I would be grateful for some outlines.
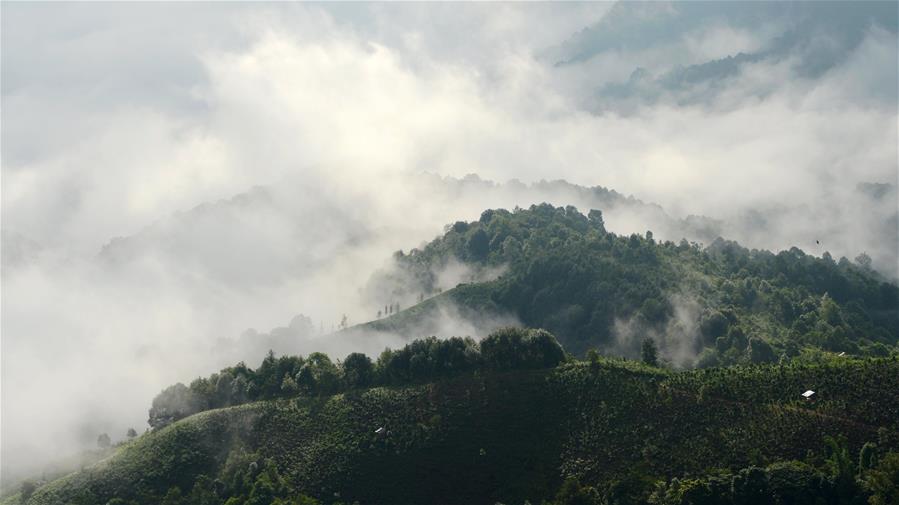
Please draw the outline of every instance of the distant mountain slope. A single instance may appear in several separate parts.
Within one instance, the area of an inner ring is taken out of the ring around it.
[[[393,226],[366,218],[365,212],[309,189],[298,183],[285,183],[277,185],[255,187],[226,199],[202,203],[188,210],[168,216],[128,236],[112,238],[98,253],[99,259],[110,264],[126,264],[148,255],[183,269],[185,264],[203,272],[207,277],[235,287],[265,286],[284,278],[301,277],[321,268],[342,251],[369,244],[380,234],[402,232]],[[636,221],[642,229],[649,229],[678,238],[685,236],[693,240],[711,240],[723,233],[721,222],[705,217],[692,216],[684,221],[671,216],[660,206],[601,186],[585,187],[558,180],[526,184],[516,181],[498,183],[470,175],[460,179],[422,174],[406,176],[402,182],[420,193],[432,194],[431,211],[440,216],[438,225],[460,215],[477,214],[485,207],[511,207],[543,202],[603,209],[614,222],[613,229],[630,230]],[[418,233],[417,223],[402,223]]]
[[[491,300],[491,283],[459,284],[453,289],[440,293],[395,314],[357,325],[337,333],[327,338],[346,338],[363,339],[373,334],[381,333],[400,336],[410,340],[423,335],[434,335],[483,336],[500,327],[519,324],[518,318]]]
[[[626,53],[652,61],[646,52],[658,47],[682,47],[679,58],[695,58],[681,61],[662,60],[660,68],[645,68],[635,65],[630,78],[622,82],[609,82],[597,88],[595,95],[594,112],[631,113],[640,106],[664,102],[686,105],[710,106],[721,96],[730,93],[742,97],[754,96],[760,98],[795,80],[815,80],[846,61],[871,32],[882,31],[895,35],[899,18],[895,2],[834,2],[811,4],[804,2],[762,3],[735,2],[693,3],[616,4],[601,21],[580,31],[563,43],[546,51],[546,56],[559,67],[586,64],[591,60]],[[721,54],[728,47],[708,47],[705,51],[716,51],[718,58],[692,52],[698,40],[712,36],[716,29],[731,35],[717,41],[738,42],[741,34],[752,33],[755,40],[744,42],[744,50]],[[735,86],[742,72],[749,71],[760,62],[771,66],[782,65],[791,79],[781,77],[763,85]],[[895,92],[888,91],[879,99],[894,100]]]
[[[251,496],[230,503],[282,503],[274,497],[302,494],[319,498],[323,503],[402,504],[412,503],[479,504],[536,502],[553,496],[566,477],[614,494],[627,484],[633,492],[648,493],[659,479],[705,475],[713,468],[735,471],[748,465],[825,454],[824,436],[844,436],[852,455],[866,442],[878,442],[881,453],[898,447],[899,364],[894,360],[836,360],[818,366],[774,366],[671,373],[629,362],[601,360],[566,364],[556,369],[463,375],[439,383],[352,391],[331,397],[267,401],[200,413],[126,444],[110,459],[41,487],[24,503],[33,505],[116,503],[163,503],[220,504],[229,496]],[[809,387],[819,390],[815,401],[805,401],[799,394]],[[833,493],[827,481],[807,493]],[[266,488],[270,501],[258,501]],[[20,503],[16,495],[3,504]],[[374,432],[385,426],[389,435]]]
[[[408,334],[442,303],[451,302],[468,310],[515,316],[527,326],[547,328],[557,336],[568,351],[579,354],[594,347],[608,353],[637,357],[642,339],[655,338],[664,356],[678,365],[692,366],[698,356],[700,366],[746,362],[774,361],[814,349],[853,354],[888,355],[899,340],[899,289],[868,268],[843,259],[815,258],[795,248],[777,253],[747,249],[721,238],[704,249],[695,244],[656,241],[651,234],[620,236],[605,231],[602,213],[592,210],[587,217],[572,207],[561,208],[543,204],[529,209],[485,211],[478,222],[457,222],[442,236],[420,249],[396,256],[397,272],[388,272],[376,279],[381,291],[401,297],[420,292],[428,296],[437,293],[437,274],[450,262],[462,262],[475,274],[481,269],[504,268],[497,280],[461,286],[424,305],[362,328]]]

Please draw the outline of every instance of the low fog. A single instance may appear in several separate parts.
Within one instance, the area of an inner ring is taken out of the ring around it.
[[[2,483],[40,471],[45,463],[93,446],[102,431],[119,440],[130,426],[143,432],[151,399],[164,387],[243,360],[255,367],[269,348],[281,353],[325,350],[338,359],[357,349],[372,355],[403,344],[407,336],[334,330],[369,321],[388,303],[415,304],[419,293],[384,292],[376,281],[392,268],[392,253],[424,245],[455,221],[476,219],[485,208],[513,208],[542,202],[603,210],[608,230],[709,243],[719,235],[753,248],[778,250],[798,246],[810,254],[854,258],[864,251],[883,275],[896,280],[899,269],[899,206],[897,202],[897,57],[896,4],[860,4],[849,17],[842,3],[785,5],[726,2],[704,12],[689,4],[7,4],[2,11]],[[477,321],[446,304],[421,332],[478,336],[496,325],[516,322],[512,314],[495,314]],[[695,304],[685,295],[659,346],[676,363],[694,355]],[[459,263],[435,273],[443,289],[498,272],[472,272]],[[635,343],[629,321],[616,328],[622,348]]]

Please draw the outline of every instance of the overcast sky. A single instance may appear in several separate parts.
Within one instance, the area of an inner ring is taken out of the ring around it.
[[[753,247],[780,249],[797,245],[814,254],[871,255],[881,272],[894,277],[897,269],[897,9],[896,2],[706,3],[470,4],[2,3],[2,15],[2,429],[3,471],[92,444],[100,430],[120,438],[128,426],[143,429],[150,400],[165,385],[211,372],[235,357],[209,351],[250,326],[266,332],[303,312],[325,327],[346,312],[358,323],[372,311],[360,290],[395,249],[415,247],[458,219],[475,219],[484,208],[550,200],[563,205],[570,196],[536,189],[466,191],[418,174],[461,177],[472,172],[493,181],[561,179],[588,186],[601,185],[660,205],[674,218],[695,214],[723,220],[723,234]],[[609,225],[619,232],[644,232],[652,222],[620,214]]]

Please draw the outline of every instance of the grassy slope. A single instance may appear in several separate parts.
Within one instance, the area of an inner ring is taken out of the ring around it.
[[[899,361],[846,361],[794,369],[780,375],[778,367],[738,369],[717,374],[703,371],[672,374],[629,362],[603,360],[597,364],[577,363],[550,370],[461,377],[441,383],[397,388],[378,388],[325,398],[264,402],[200,413],[122,447],[116,455],[92,467],[41,487],[28,504],[101,504],[113,496],[131,497],[177,485],[187,489],[198,473],[216,474],[230,450],[240,446],[275,460],[294,485],[308,494],[330,498],[338,491],[345,502],[378,503],[428,503],[441,496],[440,503],[480,503],[536,501],[554,491],[563,476],[576,476],[584,482],[599,483],[623,476],[636,465],[657,476],[701,473],[711,461],[723,467],[738,467],[768,459],[799,458],[823,448],[822,436],[844,434],[854,450],[869,439],[895,445],[899,436],[895,409],[899,402]],[[796,401],[801,390],[821,384],[819,402]],[[381,440],[372,431],[385,424],[392,436]]]
[[[9,475],[5,468],[0,485],[1,492],[0,503],[5,503],[4,501],[9,495],[17,493],[23,481],[39,482],[43,480],[54,480],[69,474],[76,470],[90,466],[108,457],[116,451],[116,446],[105,449],[98,449],[88,450],[62,457],[49,463],[39,472],[24,477],[20,474]]]
[[[454,288],[387,317],[356,325],[344,331],[346,333],[374,333],[378,332],[393,333],[411,338],[416,338],[435,333],[434,324],[441,312],[448,310],[473,323],[490,320],[504,312],[490,299],[494,283],[487,282],[478,284],[461,284]]]
[[[499,279],[481,286],[480,299],[489,302],[494,310],[517,316],[523,325],[552,331],[567,351],[580,356],[593,347],[611,354],[639,355],[639,344],[622,347],[620,323],[625,322],[636,335],[656,335],[663,355],[669,354],[666,341],[671,339],[676,349],[689,342],[695,351],[720,349],[704,365],[748,363],[744,339],[715,341],[732,330],[772,344],[775,359],[785,352],[790,356],[803,347],[860,355],[882,356],[888,354],[899,339],[899,289],[868,269],[828,257],[816,258],[795,248],[777,253],[746,249],[733,242],[717,240],[705,248],[656,241],[648,235],[619,236],[606,232],[597,213],[591,219],[572,208],[557,208],[546,204],[513,211],[486,210],[479,221],[453,225],[442,235],[421,248],[395,258],[405,274],[382,278],[383,290],[433,292],[436,273],[455,259],[474,269],[504,267],[506,271]],[[711,322],[697,331],[690,330],[692,323]],[[421,284],[411,289],[405,284],[410,277]],[[770,360],[767,352],[756,361]],[[676,331],[679,323],[689,331]]]

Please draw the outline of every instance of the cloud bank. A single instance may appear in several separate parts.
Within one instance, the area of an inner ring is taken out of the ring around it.
[[[841,12],[806,4],[791,9],[727,2],[704,14],[687,4],[493,4],[177,5],[3,4],[2,38],[2,462],[4,477],[31,472],[38,463],[94,443],[98,432],[142,428],[150,400],[163,386],[209,372],[281,340],[326,331],[344,314],[357,323],[373,318],[378,306],[363,289],[374,272],[388,265],[392,251],[415,247],[439,234],[449,222],[475,219],[484,209],[542,202],[604,208],[608,229],[623,233],[653,231],[659,238],[709,240],[718,233],[752,247],[780,249],[796,245],[816,254],[854,257],[865,250],[885,275],[896,277],[898,240],[895,4],[862,5],[854,18],[840,23]],[[661,207],[559,184],[540,183],[543,179],[610,188]],[[447,333],[474,331],[448,317],[440,325]],[[310,319],[282,326],[302,312]]]

